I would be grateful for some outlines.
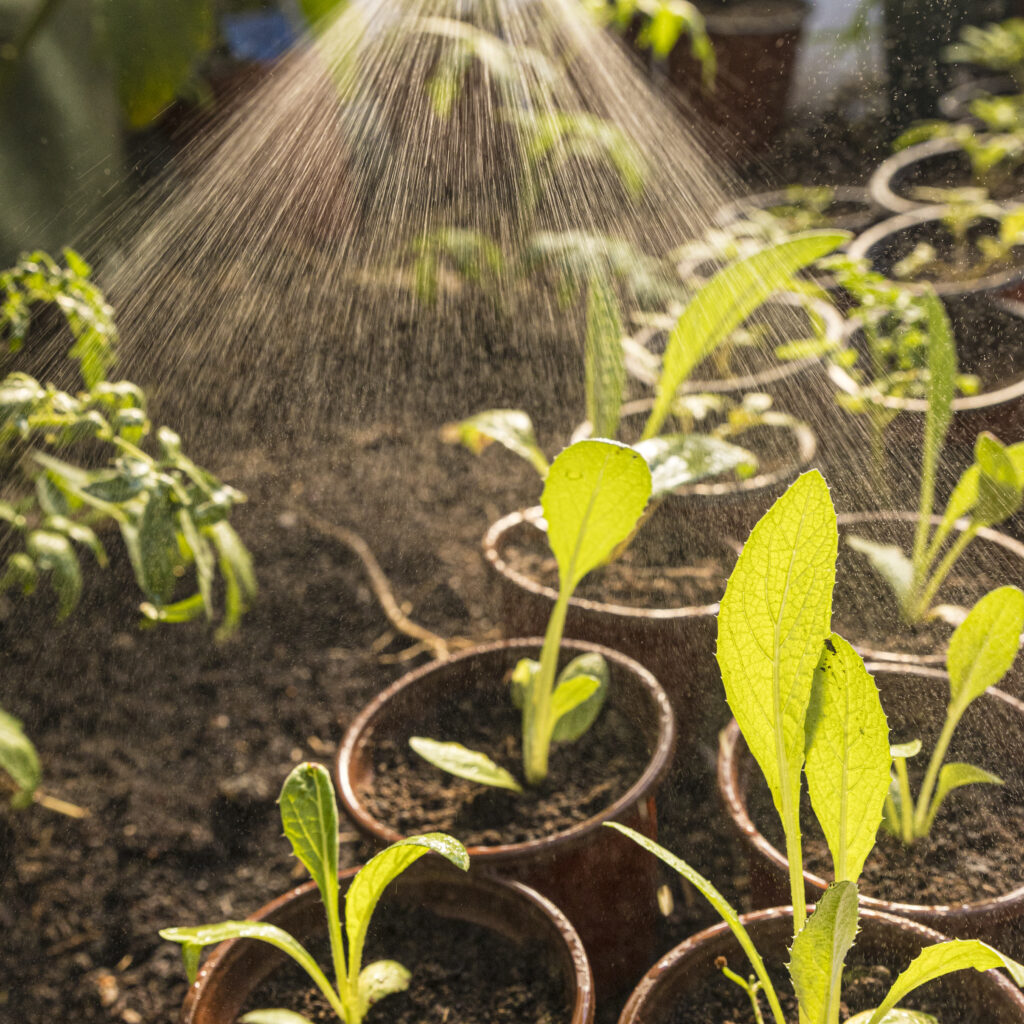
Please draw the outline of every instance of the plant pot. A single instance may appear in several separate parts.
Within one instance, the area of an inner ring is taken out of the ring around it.
[[[867,188],[843,185],[833,187],[834,198],[826,213],[830,227],[860,233],[885,216],[883,210],[873,198]],[[792,205],[793,201],[787,189],[783,189],[747,195],[737,199],[720,208],[713,219],[719,227],[727,227],[736,221],[747,217],[753,212]]]
[[[475,843],[466,837],[473,871],[495,871],[533,886],[557,904],[579,930],[593,967],[598,988],[603,996],[633,982],[651,955],[657,912],[655,899],[657,867],[642,851],[602,825],[616,819],[653,836],[656,830],[654,795],[672,760],[676,730],[669,702],[655,678],[638,663],[604,646],[567,641],[562,646],[562,663],[585,651],[602,653],[612,672],[607,709],[625,711],[641,738],[648,760],[639,777],[600,811],[558,832],[527,841]],[[539,657],[540,639],[519,639],[475,647],[444,662],[434,662],[404,676],[372,701],[348,728],[337,757],[336,772],[341,803],[355,826],[381,844],[393,842],[401,835],[389,822],[378,819],[364,794],[375,786],[379,749],[388,742],[405,747],[409,737],[421,732],[425,709],[441,707],[444,699],[471,694],[480,707],[504,705],[511,699],[504,678],[521,657]]]
[[[939,98],[938,108],[943,118],[948,121],[960,121],[970,119],[983,127],[982,123],[973,117],[970,107],[973,100],[986,96],[998,96],[1013,95],[1021,90],[1009,76],[987,76],[980,78],[972,78],[951,89]]]
[[[681,1019],[678,1015],[683,1001],[707,999],[705,986],[718,980],[723,988],[745,1000],[747,995],[722,977],[715,960],[724,956],[734,971],[746,975],[746,956],[725,923],[702,931],[671,951],[650,969],[632,993],[619,1019],[619,1024],[664,1024]],[[1024,1019],[1024,998],[1010,980],[997,972],[963,971],[922,988],[921,1002],[938,1012],[943,1024],[959,1023],[1020,1024]],[[851,955],[866,965],[884,964],[895,977],[925,946],[943,940],[945,936],[907,920],[861,908],[860,929]],[[741,920],[772,974],[785,974],[783,964],[792,941],[793,924],[791,907],[780,907],[743,915]],[[738,1012],[749,1012],[749,1005],[739,1004]],[[869,1008],[854,1005],[857,1010]]]
[[[934,204],[912,198],[911,191],[916,186],[960,187],[973,184],[969,158],[958,142],[951,138],[933,138],[893,153],[879,164],[869,180],[868,188],[872,198],[879,206],[893,214],[909,213]],[[1024,196],[1024,172],[1018,172],[1007,177],[993,192],[991,198],[996,201],[1015,200]]]
[[[567,1024],[590,1024],[594,1016],[593,980],[583,946],[571,924],[552,903],[525,885],[471,873],[467,875],[424,860],[411,868],[385,892],[381,905],[428,909],[440,917],[481,925],[528,949],[539,945],[549,950],[550,961],[561,978],[570,1012],[565,1018]],[[218,944],[201,968],[196,982],[188,991],[180,1019],[183,1024],[232,1024],[263,981],[288,961],[284,954],[261,941],[244,939]],[[303,942],[311,937],[326,936],[323,906],[314,883],[306,883],[261,908],[251,919],[278,925]],[[353,877],[357,869],[353,867],[339,874],[345,884]],[[416,964],[405,964],[415,973]]]
[[[682,38],[668,57],[666,70],[669,92],[687,114],[696,115],[723,149],[731,156],[744,156],[764,148],[776,134],[783,121],[802,29],[810,6],[802,0],[790,0],[769,4],[751,0],[722,8],[704,9],[706,27],[716,54],[717,72],[713,90],[703,87],[700,66],[690,54],[688,38]]]
[[[933,205],[919,207],[881,222],[856,238],[847,249],[851,258],[866,258],[874,269],[891,278],[893,266],[910,253],[919,242],[934,243],[939,251],[949,244],[949,236],[941,221],[945,207]],[[973,278],[935,278],[927,282],[947,304],[980,299],[992,300],[997,294],[1024,282],[1024,253],[1017,251],[1017,263]],[[969,234],[972,239],[983,233],[998,234],[998,222],[993,218],[982,218]],[[901,280],[900,284],[912,291],[923,291],[923,281]]]
[[[953,896],[927,905],[907,898],[908,886],[884,873],[874,885],[877,894],[872,895],[869,871],[878,853],[871,855],[862,878],[860,906],[905,917],[954,937],[977,937],[1016,957],[1024,947],[1024,885],[1007,884],[1006,891],[967,900]],[[719,754],[719,789],[729,814],[748,849],[752,897],[756,906],[772,906],[789,899],[788,863],[784,855],[762,833],[755,822],[769,820],[751,812],[748,794],[759,773],[734,720],[722,733]],[[971,705],[955,732],[947,762],[963,759],[997,773],[1005,782],[1001,795],[1017,804],[1024,804],[1024,768],[1019,755],[1024,734],[1024,704],[993,688]],[[942,723],[949,694],[948,676],[941,670],[925,667],[868,663],[878,683],[883,705],[889,718],[894,742],[923,738],[922,760],[929,756]],[[932,870],[970,877],[970,851],[950,866],[945,850],[951,840],[933,834],[932,840],[919,840],[922,862]],[[805,868],[804,876],[808,899],[815,902],[827,886],[825,879]],[[974,822],[958,825],[952,843],[959,845],[960,836],[969,841]],[[939,828],[943,814],[952,815],[957,800],[955,794],[942,806],[935,829]],[[764,816],[776,814],[765,789],[766,801],[762,806]],[[819,860],[825,848],[821,839],[817,846]],[[971,799],[964,789],[962,799]],[[805,830],[805,851],[809,841]]]
[[[844,540],[853,533],[877,541],[897,544],[906,552],[911,552],[918,515],[914,512],[846,512],[839,515],[840,544],[833,612],[833,628],[846,638],[865,659],[916,665],[944,665],[947,644],[954,627],[941,619],[914,629],[901,625],[895,600],[862,554],[853,551]],[[990,590],[1001,585],[1020,585],[1024,577],[1024,544],[996,530],[987,528],[980,530],[937,593],[934,604],[958,606],[968,609]],[[962,519],[954,529],[953,537],[967,525]],[[941,519],[936,515],[930,519],[935,526]]]

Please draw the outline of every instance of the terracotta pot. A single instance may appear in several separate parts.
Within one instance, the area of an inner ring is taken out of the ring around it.
[[[674,1019],[681,1000],[700,989],[705,982],[719,973],[714,961],[724,956],[735,971],[746,974],[746,957],[725,923],[702,931],[671,951],[650,969],[633,992],[619,1018],[619,1024],[666,1024]],[[926,1000],[934,994],[936,1010],[948,1015],[943,1020],[958,1020],[961,1014],[978,1013],[973,1019],[999,1024],[1021,1024],[1024,1020],[1024,997],[1008,978],[1000,973],[968,970],[949,976],[922,989]],[[867,964],[879,963],[888,966],[894,975],[907,966],[923,947],[945,939],[943,935],[901,918],[861,908],[860,929],[852,954]],[[774,967],[781,971],[792,941],[793,924],[791,907],[779,907],[744,915],[740,918],[770,970]]]
[[[756,906],[772,906],[789,899],[788,860],[761,833],[749,814],[747,799],[749,783],[758,771],[734,719],[721,735],[718,770],[719,790],[733,823],[748,848],[752,897]],[[897,882],[886,899],[860,894],[861,906],[911,919],[955,937],[984,939],[1008,954],[1019,956],[1024,948],[1024,885],[1001,894],[957,905],[919,905],[901,899]],[[1024,730],[1024,704],[994,688],[972,703],[954,735],[947,761],[966,759],[999,775],[1015,798],[1024,801],[1024,776],[1020,756]],[[922,757],[929,755],[944,719],[949,690],[947,673],[936,668],[869,662],[867,667],[875,676],[895,741],[921,737],[925,742]],[[807,899],[817,901],[828,881],[806,870],[804,874]]]
[[[655,678],[642,666],[615,651],[598,645],[567,641],[562,646],[562,663],[587,650],[602,654],[612,671],[609,701],[626,710],[644,736],[651,757],[638,781],[601,813],[556,834],[527,842],[468,847],[474,871],[493,870],[533,886],[556,903],[579,931],[591,961],[599,991],[605,995],[633,982],[650,958],[656,920],[657,867],[641,850],[602,824],[611,820],[621,821],[653,837],[656,831],[655,792],[671,763],[675,744],[675,723],[668,700]],[[433,662],[401,678],[370,703],[348,728],[337,756],[336,771],[340,801],[356,827],[382,845],[400,838],[399,832],[372,814],[359,794],[374,783],[374,742],[383,736],[403,743],[416,732],[424,708],[459,691],[475,691],[493,702],[509,700],[505,675],[521,657],[539,657],[540,639],[518,639],[478,646],[443,662]]]
[[[858,606],[876,602],[874,597],[861,588],[865,596],[860,599],[849,590],[858,586],[859,573],[871,574],[865,578],[875,587],[875,571],[857,554],[856,576],[849,565],[850,549],[844,544],[844,536],[857,533],[873,540],[897,543],[906,553],[911,551],[918,514],[911,512],[858,512],[839,514],[840,550],[833,619],[835,628],[844,635],[864,658],[913,665],[943,665],[945,661],[945,642],[940,650],[923,651],[915,648],[908,635],[906,642],[896,643],[857,630]],[[938,592],[935,604],[955,604],[970,607],[985,593],[999,585],[1020,585],[1024,578],[1024,544],[994,529],[982,528],[973,540]],[[966,526],[962,519],[954,529],[953,537]],[[930,518],[934,526],[940,522],[940,516]],[[887,586],[877,577],[880,588]],[[897,614],[893,601],[893,616]]]
[[[934,239],[937,233],[945,237],[942,219],[945,207],[938,205],[920,206],[879,223],[855,239],[847,249],[851,258],[866,258],[877,271],[890,277],[892,267],[912,250],[918,242]],[[971,280],[937,280],[928,283],[945,302],[969,299],[992,298],[1024,281],[1024,255],[1020,255],[1018,264]],[[975,234],[985,231],[993,233],[999,229],[994,218],[982,218],[978,225],[971,231]],[[899,283],[911,291],[922,290],[922,284],[904,280]]]
[[[701,66],[690,55],[688,38],[682,38],[668,57],[666,71],[670,93],[688,114],[695,114],[730,155],[743,156],[764,148],[776,134],[783,121],[801,34],[810,6],[802,0],[766,5],[753,0],[722,7],[706,7],[703,12],[717,59],[717,72],[713,90],[703,87]]]
[[[831,227],[857,233],[863,231],[885,216],[883,210],[873,198],[867,188],[843,185],[833,187],[834,198],[828,215]],[[782,189],[743,196],[723,206],[714,216],[715,224],[726,227],[737,220],[746,217],[753,211],[765,211],[775,207],[792,205],[792,200],[787,190]]]
[[[543,944],[560,973],[571,1010],[565,1024],[591,1024],[594,1013],[594,996],[591,972],[583,946],[571,924],[551,902],[523,884],[472,874],[467,875],[424,860],[413,866],[385,892],[384,902],[429,909],[439,916],[481,925],[524,945]],[[180,1019],[183,1024],[233,1024],[250,996],[271,973],[289,961],[283,953],[261,941],[244,939],[222,943],[207,957],[186,997]],[[323,905],[313,881],[284,894],[255,913],[250,919],[278,925],[303,942],[310,937],[325,933]],[[338,876],[347,884],[357,869],[352,867]],[[407,964],[414,973],[416,964]]]

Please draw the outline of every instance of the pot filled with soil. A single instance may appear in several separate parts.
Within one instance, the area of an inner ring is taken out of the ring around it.
[[[715,223],[724,228],[740,219],[767,213],[783,229],[790,232],[820,228],[835,228],[861,233],[886,215],[865,187],[843,185],[839,186],[809,187],[801,186],[750,194],[737,199],[720,208],[715,216]]]
[[[907,917],[952,936],[981,938],[1014,957],[1024,949],[1024,870],[1018,854],[1024,841],[1024,767],[1020,758],[1024,734],[1024,705],[993,687],[972,702],[954,730],[945,762],[965,763],[999,777],[1003,785],[975,783],[951,792],[940,806],[928,833],[907,844],[883,825],[858,882],[861,906]],[[722,734],[719,759],[719,788],[730,816],[749,849],[752,893],[758,906],[771,906],[789,897],[788,864],[778,847],[782,837],[771,799],[734,721]],[[918,794],[924,769],[945,721],[951,691],[948,676],[937,668],[870,663],[889,722],[891,743],[921,740],[922,754],[906,759],[911,790]],[[832,860],[807,804],[803,842],[808,899],[817,900],[825,889]]]
[[[592,727],[573,743],[555,743],[551,749],[548,779],[517,794],[446,774],[410,749],[410,737],[425,736],[456,742],[487,755],[497,764],[518,772],[520,712],[511,700],[509,676],[521,658],[537,658],[541,640],[511,640],[480,646],[407,674],[372,701],[349,727],[337,755],[336,770],[340,798],[348,816],[360,830],[383,845],[402,835],[431,830],[449,831],[467,845],[474,871],[496,871],[529,884],[556,903],[580,932],[603,994],[633,981],[651,955],[656,919],[657,869],[651,859],[601,826],[605,820],[627,821],[649,836],[656,828],[654,795],[672,760],[675,738],[673,715],[666,696],[651,673],[624,655],[594,644],[564,641],[559,654],[561,665],[582,654],[603,655],[609,670],[608,697]]]
[[[976,184],[972,174],[971,161],[957,138],[937,137],[915,144],[894,153],[879,164],[869,180],[868,189],[875,203],[893,214],[909,213],[931,205],[931,201],[915,196],[916,189],[946,189],[966,187]],[[999,202],[1024,198],[1024,169],[1013,166],[1000,173],[991,170],[984,181],[990,199]]]
[[[810,6],[802,0],[747,0],[737,3],[700,3],[707,30],[715,51],[717,67],[713,90],[703,85],[702,68],[691,54],[687,37],[680,40],[667,58],[667,74],[670,91],[683,107],[697,115],[729,153],[738,157],[763,148],[775,136],[783,120],[803,27]]]
[[[746,1022],[753,1019],[748,994],[722,974],[722,957],[730,969],[744,976],[749,973],[745,954],[725,923],[704,930],[675,948],[649,970],[632,994],[619,1019],[619,1024],[716,1024],[726,1021]],[[862,908],[859,913],[860,929],[844,972],[843,1004],[850,1015],[878,1006],[896,977],[924,947],[944,940],[941,934],[904,919]],[[978,972],[970,970],[949,975],[913,993],[902,1005],[933,1013],[941,1024],[1016,1024],[1024,1020],[1024,998],[1009,979],[996,971]],[[741,921],[764,959],[789,1021],[797,1018],[785,965],[793,935],[792,911],[788,908],[776,908],[743,915]]]
[[[412,971],[408,990],[384,998],[373,1011],[373,1020],[393,1024],[415,1024],[504,1019],[563,1021],[567,1024],[588,1024],[593,1019],[594,1001],[592,978],[582,943],[566,917],[548,900],[522,884],[473,873],[468,876],[428,860],[415,865],[387,889],[377,909],[367,943],[368,959],[393,958]],[[337,1021],[328,1004],[303,972],[280,951],[256,939],[237,939],[218,945],[201,968],[195,984],[190,987],[181,1016],[182,1024],[232,1024],[240,1013],[263,1007],[288,1007],[316,1021]],[[315,883],[308,882],[264,906],[251,919],[283,928],[308,947],[321,964],[329,961],[323,906]],[[344,890],[356,872],[354,867],[339,874]]]
[[[988,244],[996,245],[1000,231],[1000,219],[988,214],[975,216],[969,222],[956,226],[950,216],[951,207],[932,205],[918,208],[882,221],[854,240],[848,249],[850,257],[867,259],[875,270],[913,289],[929,284],[947,304],[989,298],[1019,284],[1024,278],[1024,250],[1016,245],[989,251]]]
[[[897,663],[943,665],[947,644],[955,626],[981,596],[1001,585],[1019,585],[1024,578],[1024,544],[995,529],[981,528],[965,549],[929,603],[929,613],[908,624],[890,586],[873,567],[867,554],[855,547],[858,538],[881,544],[894,544],[907,554],[912,550],[918,514],[910,512],[857,512],[838,515],[840,539],[833,613],[834,629],[848,640],[864,658]],[[968,526],[963,519],[953,529],[953,538],[961,537]],[[931,523],[937,527],[941,517],[932,516]]]

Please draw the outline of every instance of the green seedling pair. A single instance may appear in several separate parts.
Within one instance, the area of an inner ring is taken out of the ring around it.
[[[769,788],[784,831],[794,926],[788,965],[802,1024],[838,1024],[844,964],[858,933],[858,877],[873,847],[890,795],[892,762],[888,726],[874,681],[851,645],[829,629],[838,543],[837,519],[824,479],[816,471],[801,476],[756,525],[735,565],[719,610],[717,656],[728,703]],[[960,969],[1005,967],[1019,984],[1024,984],[1024,967],[977,940],[953,940],[926,947],[899,976],[877,1007],[852,1018],[858,1024],[935,1024],[930,1014],[896,1007],[910,992],[929,981]],[[632,829],[611,824],[676,870],[707,898],[735,935],[755,974],[749,983],[729,972],[747,991],[755,1018],[761,1020],[760,993],[764,994],[774,1024],[786,1024],[775,987],[738,914],[711,883],[683,861]],[[991,628],[1000,634],[999,654],[1002,658],[1017,620],[999,611],[1007,600],[1018,610],[1020,597],[1003,594],[980,609],[957,643],[957,678],[987,679],[1002,665],[981,630]],[[800,803],[805,778],[813,812],[827,840],[835,877],[809,917],[804,887]]]
[[[465,872],[470,862],[463,844],[443,833],[431,833],[399,840],[375,856],[355,874],[346,891],[342,916],[338,876],[339,848],[337,808],[329,773],[320,765],[305,762],[292,770],[284,784],[279,800],[284,831],[296,856],[308,870],[319,891],[325,912],[335,981],[334,985],[301,942],[279,927],[261,921],[228,921],[194,927],[177,927],[161,930],[160,937],[180,944],[190,984],[197,978],[200,954],[204,947],[231,939],[255,939],[276,947],[302,967],[339,1019],[348,1024],[360,1024],[370,1006],[386,996],[409,988],[410,970],[395,961],[381,960],[362,966],[364,946],[373,913],[387,885],[429,852],[434,852]],[[285,1008],[252,1010],[239,1019],[245,1024],[310,1024],[307,1017]]]

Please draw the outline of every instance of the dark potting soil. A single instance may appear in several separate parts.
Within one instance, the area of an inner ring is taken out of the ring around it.
[[[566,1024],[572,1011],[556,964],[551,963],[545,947],[536,942],[517,942],[481,925],[443,917],[425,909],[389,907],[386,894],[372,920],[363,965],[382,959],[396,960],[412,971],[409,989],[386,997],[369,1010],[365,1024]],[[276,972],[251,995],[244,1009],[279,1007],[302,1013],[316,1024],[338,1024],[336,1015],[299,967],[290,964]],[[320,964],[330,963],[326,940],[309,945]]]
[[[543,785],[518,794],[450,776],[410,750],[406,738],[379,737],[371,747],[375,771],[373,785],[359,792],[372,815],[404,835],[437,829],[450,832],[467,845],[497,845],[524,842],[560,832],[599,813],[626,792],[641,777],[651,754],[640,730],[616,707],[613,688],[609,701],[590,730],[576,742],[552,745],[548,778]],[[521,714],[510,701],[503,707],[480,708],[480,702],[468,696],[447,701],[422,720],[421,734],[437,740],[454,741],[483,752],[522,781],[520,736]]]
[[[909,200],[920,201],[913,191],[917,188],[957,188],[973,185],[970,160],[964,151],[956,150],[949,153],[938,154],[915,162],[907,167],[892,180],[891,187],[896,194]],[[994,172],[991,177],[989,190],[991,198],[997,201],[1016,198],[1024,194],[1024,168],[1007,168],[1006,173]]]

